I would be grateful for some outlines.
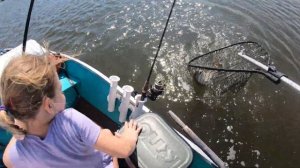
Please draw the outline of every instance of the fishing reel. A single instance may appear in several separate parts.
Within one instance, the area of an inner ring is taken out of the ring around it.
[[[150,87],[147,93],[147,98],[148,98],[153,101],[155,101],[159,95],[162,95],[164,90],[165,84],[164,85],[162,81],[157,81],[154,85],[150,85]]]
[[[148,92],[147,96],[150,100],[155,101],[159,95],[162,95],[164,90],[165,84],[164,85],[162,81],[159,81],[157,82],[152,86],[150,88],[148,91]]]

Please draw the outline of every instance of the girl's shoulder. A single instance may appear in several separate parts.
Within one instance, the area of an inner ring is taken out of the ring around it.
[[[61,114],[65,116],[72,115],[74,113],[81,113],[76,110],[77,109],[71,108],[67,108],[65,109],[61,112],[57,114]]]
[[[81,113],[75,109],[73,108],[68,108],[64,110],[57,114],[56,119],[74,119],[78,118],[83,117]]]
[[[69,124],[78,129],[78,127],[86,127],[88,125],[94,124],[94,122],[86,116],[80,112],[73,108],[68,108],[57,114],[57,116],[55,118],[55,123],[58,125],[64,125]]]
[[[101,129],[101,127],[99,126],[89,118],[75,109],[71,108],[68,108],[63,111],[59,114],[58,115],[56,120],[55,118],[55,127],[59,127],[60,128],[54,130],[62,129],[66,130],[63,132],[72,132],[84,142],[90,146],[94,146],[95,143],[100,133]]]

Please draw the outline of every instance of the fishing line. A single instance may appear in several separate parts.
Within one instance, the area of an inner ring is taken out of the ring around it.
[[[157,49],[156,54],[152,63],[147,79],[142,89],[142,93],[141,100],[143,101],[147,96],[147,95],[149,88],[149,83],[153,70],[155,64],[160,51],[163,39],[165,35],[166,29],[167,31],[168,24],[172,14],[174,6],[175,6],[176,2],[176,0],[174,0],[170,10],[170,12],[167,19],[162,35],[160,39],[160,41]]]
[[[25,28],[24,32],[23,41],[23,47],[22,49],[24,55],[26,48],[26,44],[28,33],[29,25],[31,17],[31,15],[34,3],[34,0],[31,0],[31,1],[28,12],[27,17]]]

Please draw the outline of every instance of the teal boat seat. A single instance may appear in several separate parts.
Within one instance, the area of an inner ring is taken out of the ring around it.
[[[73,87],[75,87],[75,86],[77,83],[77,81],[75,81],[66,77],[65,75],[61,75],[60,78],[60,82],[62,86],[62,91],[64,92]]]
[[[80,83],[73,79],[71,79],[64,73],[60,73],[59,76],[60,82],[62,86],[62,91],[64,94],[66,98],[66,107],[73,107],[76,103],[78,96],[78,92],[77,94],[76,87]]]

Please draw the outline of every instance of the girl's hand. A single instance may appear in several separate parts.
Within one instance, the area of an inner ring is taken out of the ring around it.
[[[142,128],[137,125],[137,122],[131,119],[128,123],[127,120],[124,125],[124,131],[120,134],[116,134],[117,136],[125,139],[129,141],[130,142],[135,144],[137,140],[138,135],[140,132]]]
[[[109,155],[114,156],[120,158],[124,158],[128,157],[132,154],[136,147],[136,144],[138,136],[142,128],[138,126],[137,127],[137,122],[133,120],[128,121],[130,122],[125,122],[124,126],[124,130],[120,133],[115,133],[115,135],[112,134],[110,130],[106,129],[102,129],[100,134],[95,145],[96,149],[97,149],[109,154]]]

